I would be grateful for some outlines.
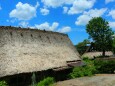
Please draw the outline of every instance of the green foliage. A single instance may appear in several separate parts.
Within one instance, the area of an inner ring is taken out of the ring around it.
[[[113,33],[109,26],[109,24],[106,20],[101,17],[95,17],[93,18],[92,18],[86,26],[86,30],[87,32],[93,40],[94,41],[97,48],[98,49],[102,51],[103,51],[103,57],[105,55],[105,51],[110,50],[111,50],[112,46],[112,37]]]
[[[115,69],[115,61],[113,60],[95,60],[94,63],[96,70],[97,70],[96,73],[114,73]]]
[[[84,41],[79,43],[75,46],[77,49],[77,50],[81,55],[86,51],[87,47],[86,45],[91,43],[90,42],[90,41],[86,39]]]
[[[6,82],[4,81],[0,81],[0,86],[8,86]]]
[[[87,76],[92,76],[95,72],[95,67],[93,61],[89,60],[88,58],[84,58],[84,63],[85,61],[86,65],[82,67],[75,67],[72,72],[72,73],[69,74],[69,78],[73,78]]]
[[[83,72],[83,68],[81,67],[75,67],[72,72],[72,73],[69,74],[70,79],[71,78],[82,77],[84,76]]]
[[[69,74],[69,78],[73,78],[87,76],[91,76],[97,73],[108,73],[106,74],[110,73],[114,73],[115,71],[115,61],[113,60],[91,60],[87,58],[89,57],[84,57],[83,60],[86,65],[81,67],[75,67],[72,72],[72,73]]]
[[[113,40],[112,49],[112,50],[115,55],[115,37]]]
[[[55,78],[49,77],[46,78],[38,83],[37,86],[50,86],[55,82],[54,79]]]

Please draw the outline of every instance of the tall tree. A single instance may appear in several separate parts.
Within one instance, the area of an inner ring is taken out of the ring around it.
[[[96,17],[92,18],[86,26],[86,30],[90,37],[92,38],[95,43],[97,47],[97,49],[101,50],[102,51],[104,52],[102,54],[104,58],[105,54],[105,50],[106,51],[112,48],[112,37],[113,33],[110,27],[109,28],[109,23],[104,19],[101,17]]]

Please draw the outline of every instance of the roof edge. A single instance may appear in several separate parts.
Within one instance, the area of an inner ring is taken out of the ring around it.
[[[21,30],[29,30],[33,31],[44,32],[45,34],[45,32],[49,33],[58,34],[66,36],[69,36],[67,34],[58,32],[49,31],[44,29],[45,30],[39,30],[41,29],[27,27],[27,28],[20,27],[12,26],[0,26],[0,30],[1,28],[4,29],[8,29]]]

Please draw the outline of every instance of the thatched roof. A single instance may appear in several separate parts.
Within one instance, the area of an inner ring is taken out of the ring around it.
[[[32,72],[45,70],[54,68],[68,66],[66,61],[81,60],[78,53],[75,48],[72,44],[70,40],[66,34],[58,33],[56,32],[44,31],[33,29],[23,29],[16,27],[5,27],[1,26],[0,29],[0,77],[22,73]]]
[[[91,59],[93,59],[93,58],[98,56],[102,56],[102,52],[96,51],[92,51],[94,52],[88,52],[83,54],[82,57],[87,57]],[[104,53],[106,54],[104,55],[108,56],[112,56],[114,54],[110,51],[108,51]]]

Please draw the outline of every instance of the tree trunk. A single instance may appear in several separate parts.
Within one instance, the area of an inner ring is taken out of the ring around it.
[[[103,50],[102,55],[104,58],[105,56],[105,50]]]

